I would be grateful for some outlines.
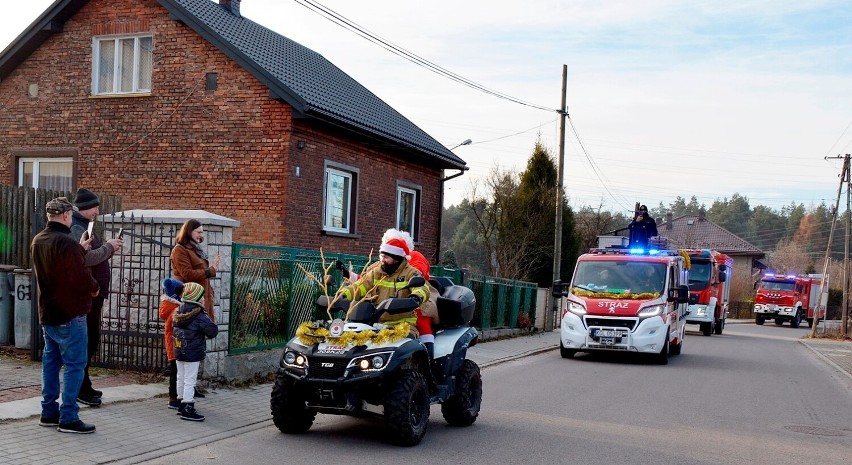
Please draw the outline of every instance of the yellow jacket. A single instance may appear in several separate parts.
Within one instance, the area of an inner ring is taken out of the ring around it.
[[[367,296],[366,300],[371,300],[375,305],[390,297],[398,297],[402,298],[414,295],[418,296],[422,302],[428,302],[430,295],[428,284],[418,287],[404,289],[412,278],[422,275],[417,269],[408,264],[408,260],[404,260],[393,274],[387,275],[381,268],[381,262],[377,262],[372,265],[353,283],[340,289],[337,293],[352,301],[360,300],[363,296]],[[416,318],[414,311],[407,313],[393,315],[385,314],[379,320],[384,323],[405,321],[414,325]]]

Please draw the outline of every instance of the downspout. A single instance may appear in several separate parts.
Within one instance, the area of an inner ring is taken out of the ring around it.
[[[441,264],[441,257],[440,253],[441,249],[441,238],[443,229],[442,225],[443,221],[444,182],[447,181],[462,175],[462,174],[470,168],[466,166],[461,168],[459,172],[450,176],[443,177],[444,170],[440,170],[442,175],[439,199],[439,233],[437,239],[436,264]]]

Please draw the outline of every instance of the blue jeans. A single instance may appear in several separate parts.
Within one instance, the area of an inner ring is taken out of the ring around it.
[[[87,326],[86,315],[75,318],[63,325],[56,326],[50,325],[42,325],[45,344],[42,359],[42,417],[51,418],[58,415],[62,424],[70,423],[79,419],[77,399],[82,383],[87,360]],[[57,403],[60,393],[59,373],[63,364],[65,365],[64,378],[64,388],[61,393],[62,401],[61,408]]]

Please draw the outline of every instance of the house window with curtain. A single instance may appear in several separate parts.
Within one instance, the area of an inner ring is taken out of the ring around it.
[[[69,157],[58,157],[54,158],[18,158],[18,185],[22,187],[29,187],[61,191],[71,191],[73,183],[73,160]]]
[[[403,186],[397,186],[397,218],[396,225],[397,229],[408,232],[415,241],[417,241],[420,201],[419,189]]]
[[[94,37],[93,42],[93,54],[92,95],[113,95],[147,93],[151,92],[153,53],[153,39],[151,35],[139,35],[137,36],[126,36]]]
[[[324,193],[324,212],[323,229],[326,231],[342,233],[354,233],[354,203],[357,181],[357,170],[340,166],[332,166],[327,164],[325,170]]]

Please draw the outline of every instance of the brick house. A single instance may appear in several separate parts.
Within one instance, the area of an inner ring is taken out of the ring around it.
[[[411,231],[420,250],[434,261],[438,252],[444,170],[467,170],[465,162],[322,56],[240,15],[238,0],[57,0],[0,55],[0,183],[73,190],[79,187],[122,196],[125,209],[200,209],[239,220],[242,226],[234,232],[235,241],[366,254],[377,245],[384,229],[398,227]]]

